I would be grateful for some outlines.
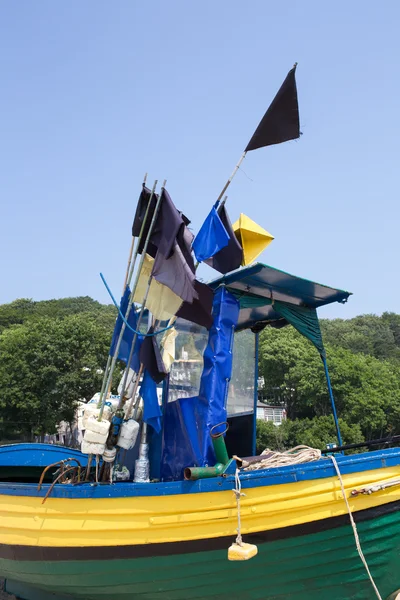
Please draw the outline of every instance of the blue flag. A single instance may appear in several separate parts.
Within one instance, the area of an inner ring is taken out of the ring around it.
[[[118,353],[118,358],[127,364],[133,340],[134,334],[127,326],[125,329]],[[140,348],[143,341],[143,336],[139,335],[137,338],[135,345],[135,350],[133,354],[130,366],[135,372],[138,372],[140,367],[140,362],[139,358]],[[119,313],[115,326],[109,353],[113,357],[116,348],[123,321]],[[131,292],[130,288],[127,285],[123,296],[121,299],[120,310],[125,318]],[[127,321],[132,328],[136,330],[137,326],[137,320],[134,305],[132,307]]]
[[[151,426],[158,434],[161,430],[161,420],[162,412],[158,402],[157,390],[157,386],[147,370],[146,368],[143,378],[140,390],[140,396],[142,397],[144,406],[143,418],[144,422]]]
[[[198,261],[202,262],[212,257],[228,244],[230,240],[229,235],[216,210],[214,206],[204,222],[193,243],[192,248]]]

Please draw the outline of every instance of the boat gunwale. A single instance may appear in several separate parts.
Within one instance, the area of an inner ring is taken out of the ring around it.
[[[194,481],[177,481],[142,483],[128,482],[102,483],[96,484],[89,482],[85,482],[78,484],[56,484],[51,493],[51,498],[76,499],[116,498],[131,497],[177,495],[227,491],[231,491],[234,483],[234,474],[224,477],[218,477]],[[242,487],[246,489],[257,487],[277,485],[337,477],[333,464],[328,457],[308,463],[252,471],[242,471],[240,476]],[[400,466],[400,448],[387,448],[387,449],[350,455],[337,455],[336,460],[343,475],[383,468]],[[20,483],[0,482],[0,495],[17,496],[44,497],[49,490],[50,484],[44,484],[39,492],[36,483]]]

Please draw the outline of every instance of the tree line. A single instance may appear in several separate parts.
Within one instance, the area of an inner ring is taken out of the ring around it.
[[[0,440],[29,439],[36,435],[54,432],[59,420],[72,421],[77,400],[90,398],[100,387],[116,316],[115,306],[100,304],[87,296],[37,302],[27,299],[19,299],[0,307]],[[364,315],[351,319],[320,320],[343,440],[348,443],[400,434],[400,314],[385,313],[381,316]],[[259,373],[266,383],[261,391],[261,400],[271,404],[283,403],[286,407],[288,420],[279,427],[258,421],[258,451],[268,447],[282,449],[304,444],[324,448],[327,442],[335,442],[335,431],[322,363],[317,351],[310,342],[289,326],[279,330],[267,328],[260,334]]]
[[[77,402],[83,398],[90,399],[94,393],[100,389],[103,371],[107,357],[116,316],[116,309],[112,306],[102,305],[88,297],[78,297],[37,302],[27,299],[19,299],[9,304],[0,305],[0,440],[33,439],[33,437],[55,432],[57,424],[61,421],[72,422]]]
[[[382,316],[364,315],[347,320],[338,319],[320,321],[343,442],[348,443],[358,442],[400,434],[400,315],[386,312]],[[258,439],[258,451],[270,447],[285,449],[303,443],[314,447],[325,448],[327,442],[336,442],[336,435],[322,361],[313,345],[290,326],[280,330],[266,328],[260,335],[260,373],[265,379],[264,401],[271,403],[285,403],[287,410],[288,421],[278,428],[271,423],[259,424]]]

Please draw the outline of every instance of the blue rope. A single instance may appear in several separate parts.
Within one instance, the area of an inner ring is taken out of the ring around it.
[[[133,333],[143,337],[151,337],[157,335],[166,331],[174,327],[174,323],[160,330],[156,331],[152,333],[143,333],[134,329],[128,322],[125,318],[120,309],[120,308],[113,295],[102,273],[99,274],[114,304],[118,311],[119,315],[125,324]]]

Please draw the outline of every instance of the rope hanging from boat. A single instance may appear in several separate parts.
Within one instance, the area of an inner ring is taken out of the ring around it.
[[[228,550],[228,560],[233,561],[239,561],[248,560],[257,555],[258,551],[257,545],[243,542],[241,532],[241,507],[240,505],[241,497],[247,495],[241,492],[240,470],[238,466],[235,472],[235,488],[232,490],[235,495],[237,507],[237,517],[238,521],[237,532],[237,536],[235,542],[231,544],[230,548]]]
[[[291,465],[306,463],[318,460],[321,458],[321,450],[313,448],[304,445],[300,445],[284,452],[273,451],[267,448],[261,454],[258,461],[253,463],[242,459],[242,465],[245,471],[250,471],[268,468],[273,468]]]
[[[376,595],[379,600],[383,600],[371,574],[366,560],[362,550],[357,530],[356,524],[353,517],[348,501],[345,490],[342,478],[335,456],[332,455],[328,458],[331,458],[339,480],[343,496],[348,512],[355,540],[358,553],[365,568],[374,590]]]
[[[246,495],[241,492],[241,483],[239,475],[240,470],[236,467],[235,476],[235,488],[231,490],[234,492],[236,498],[237,508],[238,525],[237,530],[236,544],[242,547],[241,524],[241,520],[240,501],[241,497]]]

